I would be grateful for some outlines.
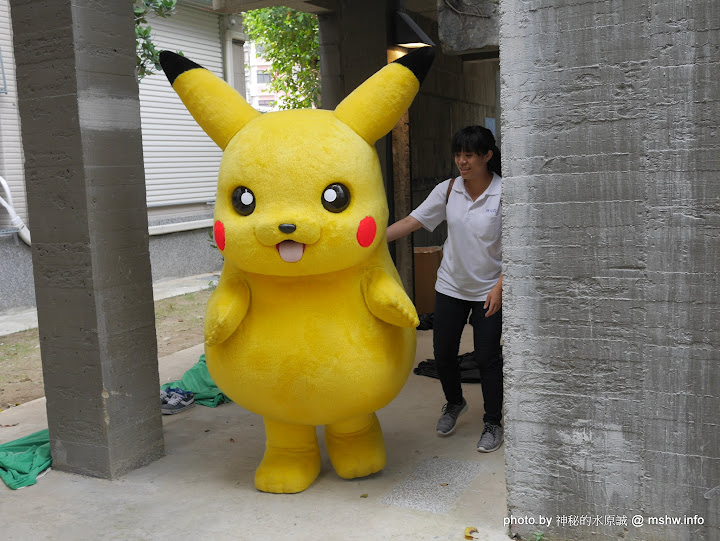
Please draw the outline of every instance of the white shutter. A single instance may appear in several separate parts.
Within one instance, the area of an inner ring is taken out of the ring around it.
[[[175,93],[163,73],[159,72],[143,79],[140,84],[140,94],[143,146],[148,205],[152,214],[152,208],[183,205],[213,201],[215,197],[218,170],[222,152],[197,124]],[[223,78],[223,61],[219,19],[218,15],[184,5],[179,5],[175,14],[168,18],[153,17],[148,19],[156,47],[182,53],[191,60]]]
[[[144,157],[148,206],[153,208],[214,201],[219,165],[222,152],[195,122],[171,87],[163,73],[159,72],[143,79],[140,85],[140,98]],[[0,45],[8,94],[0,93],[0,174],[9,183],[15,208],[19,216],[28,224],[27,208],[24,183],[23,161],[9,5],[7,0],[0,0]],[[149,18],[154,42],[158,48],[184,52],[186,56],[223,78],[223,57],[218,14],[180,4],[174,15],[166,19],[155,17]],[[0,229],[10,226],[8,214],[0,207]]]
[[[23,221],[28,225],[27,207],[24,183],[23,155],[20,130],[12,37],[12,33],[8,0],[0,0],[0,52],[5,73],[6,93],[0,93],[0,175],[8,182],[16,212]],[[0,205],[0,229],[7,228],[11,225],[8,213]],[[0,196],[5,197],[4,190],[0,189]],[[3,85],[3,80],[0,74],[0,89]]]

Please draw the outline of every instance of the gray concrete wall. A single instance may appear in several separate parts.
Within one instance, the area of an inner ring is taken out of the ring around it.
[[[413,207],[417,207],[438,183],[457,174],[450,148],[452,135],[462,127],[473,124],[484,125],[486,117],[494,118],[498,117],[496,86],[497,61],[473,62],[463,62],[460,56],[445,55],[438,47],[434,63],[410,109],[411,144]],[[446,227],[444,223],[431,234],[423,229],[413,234],[414,246],[428,246],[441,245],[446,237]],[[418,23],[434,41],[438,41],[437,24],[421,18]]]
[[[490,48],[497,50],[499,42],[499,19],[498,8],[499,0],[453,0],[452,3],[441,0],[437,1],[437,10],[440,42],[444,51],[451,54],[472,53]]]
[[[31,249],[20,240],[15,241],[14,235],[0,236],[0,313],[18,309],[29,308],[35,306],[35,294],[31,253]]]
[[[210,236],[211,228],[179,232],[150,237],[149,248],[153,282],[219,271],[222,267],[222,258],[218,250],[214,248]],[[31,253],[31,249],[20,240],[17,245],[12,236],[0,237],[0,313],[35,307],[36,303]]]
[[[223,260],[210,235],[213,230],[209,228],[150,237],[150,253],[153,281],[197,275],[221,271]]]
[[[506,373],[506,452],[509,514],[517,521],[553,517],[552,527],[516,524],[510,530],[532,540],[532,532],[543,531],[547,539],[720,540],[720,335],[719,331],[720,202],[718,198],[720,99],[720,4],[714,0],[630,2],[573,0],[568,2],[505,0],[501,5],[501,51],[504,181],[504,334]],[[557,525],[556,517],[592,517],[591,524]],[[679,517],[681,524],[647,525],[648,517]],[[633,515],[643,516],[646,525],[639,528],[631,524]],[[627,525],[605,524],[619,516],[627,518]]]

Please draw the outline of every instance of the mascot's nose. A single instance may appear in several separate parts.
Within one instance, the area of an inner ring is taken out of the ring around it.
[[[295,224],[283,223],[285,224],[280,224],[279,227],[280,231],[287,234],[293,233],[296,229],[296,225]]]

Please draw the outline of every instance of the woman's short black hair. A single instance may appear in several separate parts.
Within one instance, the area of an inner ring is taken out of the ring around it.
[[[493,155],[488,163],[488,170],[501,176],[501,161],[500,152],[496,145],[495,138],[490,130],[481,126],[472,125],[463,128],[454,135],[451,142],[451,152],[454,154],[461,152],[474,152],[479,155],[484,155],[492,149]]]

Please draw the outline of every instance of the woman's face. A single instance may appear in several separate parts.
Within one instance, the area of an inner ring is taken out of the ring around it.
[[[454,154],[455,163],[461,175],[464,180],[481,179],[485,179],[488,174],[487,163],[492,156],[492,151],[488,151],[486,155],[480,155],[472,151],[463,150]]]

